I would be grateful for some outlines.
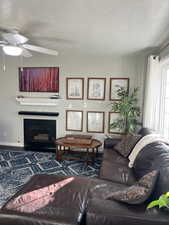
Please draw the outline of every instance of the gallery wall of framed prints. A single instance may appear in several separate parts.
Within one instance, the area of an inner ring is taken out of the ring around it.
[[[77,77],[70,76],[66,78],[66,100],[70,101],[77,100],[78,104],[73,104],[71,101],[70,105],[73,105],[73,110],[69,109],[65,111],[66,123],[66,131],[72,131],[92,133],[99,133],[120,134],[124,134],[124,131],[118,129],[114,129],[110,128],[110,124],[116,119],[118,118],[119,114],[111,111],[110,106],[112,101],[121,101],[117,93],[117,88],[122,87],[127,91],[129,91],[129,78],[107,77],[88,77],[82,78],[81,76]],[[82,105],[86,104],[87,106],[90,105],[90,107],[83,107],[79,107],[75,105]],[[91,103],[94,102],[94,104]]]

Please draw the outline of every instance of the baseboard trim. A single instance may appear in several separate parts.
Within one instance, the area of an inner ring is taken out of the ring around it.
[[[23,147],[25,146],[21,143],[17,143],[5,142],[0,142],[0,145],[7,146],[21,147]]]

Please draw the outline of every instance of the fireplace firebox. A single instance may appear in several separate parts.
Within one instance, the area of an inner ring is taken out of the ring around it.
[[[54,141],[56,138],[56,120],[52,120],[36,119],[24,119],[24,146],[25,150],[40,151],[55,151],[55,145]]]

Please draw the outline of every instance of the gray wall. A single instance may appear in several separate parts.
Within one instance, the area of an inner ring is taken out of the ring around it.
[[[130,87],[140,87],[139,100],[140,107],[142,106],[143,98],[143,92],[144,88],[143,86],[145,70],[145,58],[140,56],[127,57],[97,57],[93,56],[87,57],[70,57],[60,56],[56,57],[44,56],[36,56],[24,59],[23,66],[60,66],[60,94],[63,100],[58,102],[58,106],[21,106],[16,101],[16,95],[22,95],[18,90],[18,69],[21,65],[20,57],[6,57],[6,71],[2,71],[2,64],[0,64],[0,137],[0,144],[5,145],[23,145],[23,118],[30,118],[28,117],[18,116],[18,110],[27,110],[59,112],[60,116],[56,118],[57,122],[57,137],[63,136],[65,133],[65,110],[70,108],[76,110],[84,110],[84,120],[83,133],[86,133],[86,110],[101,111],[105,111],[105,134],[100,135],[96,134],[94,135],[98,138],[103,139],[108,130],[108,112],[110,109],[108,98],[109,88],[109,77],[130,77]],[[86,97],[87,77],[107,77],[106,97],[106,101],[87,101]],[[82,101],[69,101],[65,99],[65,77],[85,77],[85,99]],[[51,94],[47,93],[40,94],[32,93],[31,96],[51,96]],[[83,107],[85,102],[87,104],[87,108]],[[50,117],[45,117],[46,119],[50,119]],[[0,63],[2,63],[1,59]]]

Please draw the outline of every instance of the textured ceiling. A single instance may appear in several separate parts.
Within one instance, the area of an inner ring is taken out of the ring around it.
[[[54,49],[59,51],[60,54],[81,54],[114,55],[122,55],[134,53],[159,46],[163,42],[164,42],[169,34],[168,28],[169,26],[169,0],[66,0],[0,0],[0,27],[12,29],[15,28],[30,39],[29,43],[35,44]]]

